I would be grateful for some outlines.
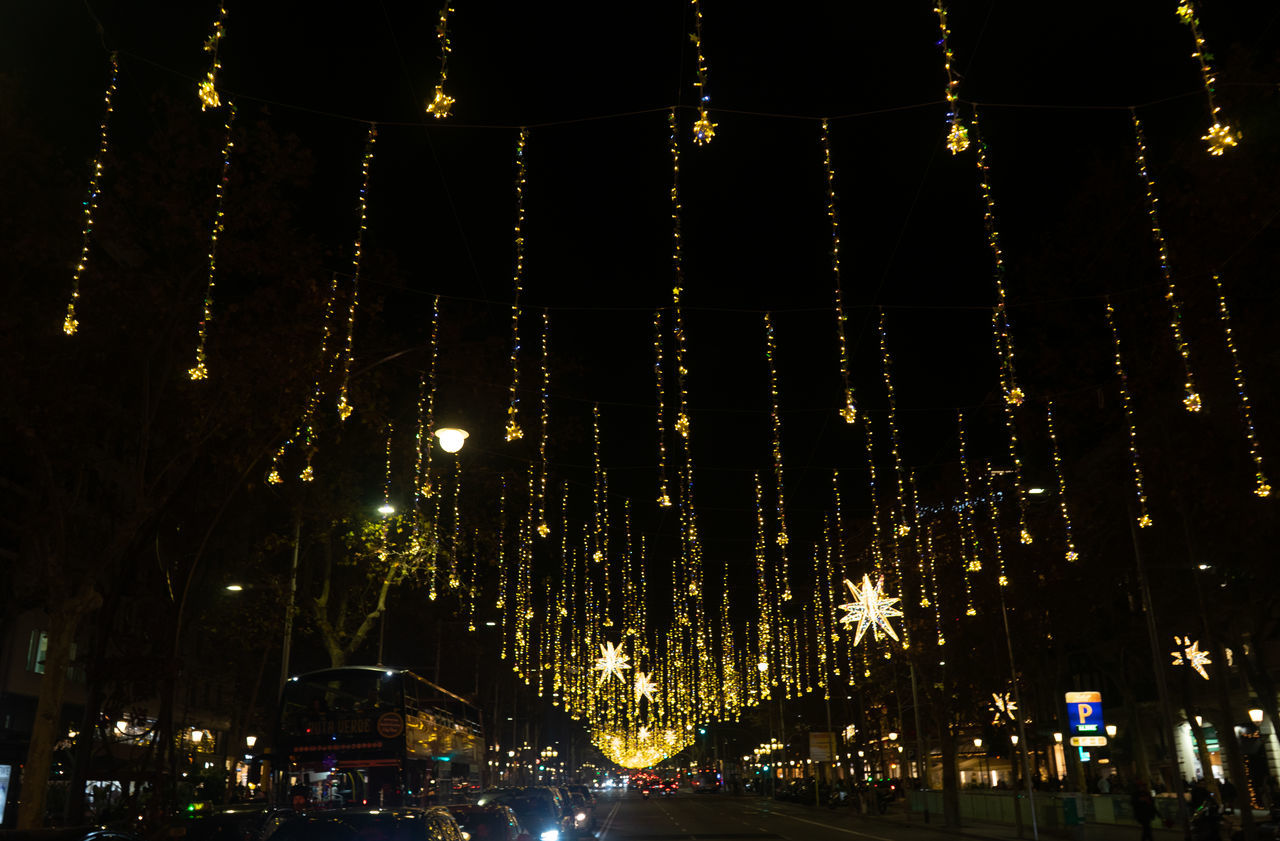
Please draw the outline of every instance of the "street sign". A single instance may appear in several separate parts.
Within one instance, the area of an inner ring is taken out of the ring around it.
[[[1092,691],[1066,692],[1066,700],[1071,733],[1070,744],[1079,747],[1101,747],[1107,744],[1100,692]]]
[[[835,733],[829,732],[809,732],[809,739],[810,759],[815,762],[833,762],[835,753]]]

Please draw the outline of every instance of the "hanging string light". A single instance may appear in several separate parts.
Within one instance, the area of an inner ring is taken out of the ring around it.
[[[1053,405],[1052,400],[1047,400],[1046,405],[1048,432],[1051,444],[1052,456],[1057,483],[1057,494],[1064,525],[1066,550],[1065,558],[1069,563],[1078,560],[1078,555],[1073,540],[1071,523],[1065,495],[1066,491],[1060,451],[1054,425]]]
[[[655,380],[656,384],[657,408],[656,412],[657,428],[659,488],[657,502],[662,507],[670,507],[672,503],[669,493],[666,465],[667,461],[665,442],[666,437],[664,417],[665,409],[665,389],[663,367],[663,348],[662,309],[655,309],[654,321]]]
[[[834,290],[840,370],[844,393],[844,404],[840,411],[841,416],[849,424],[856,422],[857,412],[850,377],[845,326],[847,319],[843,306],[839,258],[840,250],[839,227],[834,184],[834,176],[828,128],[828,121],[824,118],[821,123],[821,138],[824,157],[824,167],[826,176],[827,214],[831,224],[832,238],[831,261],[834,278]]]
[[[382,506],[379,510],[384,516],[388,516],[395,512],[391,501],[390,494],[392,471],[392,445],[394,429],[392,422],[388,421],[386,425],[385,460],[384,483],[384,498]]]
[[[454,458],[455,470],[453,494],[453,531],[447,583],[451,589],[458,589],[461,585],[460,568],[460,557],[462,545],[462,524],[460,500],[462,489],[462,458]]]
[[[1197,391],[1190,362],[1190,349],[1182,334],[1181,326],[1182,318],[1181,305],[1172,273],[1166,241],[1159,221],[1156,185],[1147,168],[1145,138],[1140,120],[1135,112],[1131,110],[1135,133],[1137,152],[1136,162],[1139,176],[1145,187],[1152,236],[1156,246],[1160,273],[1166,285],[1165,299],[1169,307],[1170,317],[1169,325],[1174,344],[1181,359],[1185,380],[1183,404],[1187,411],[1194,413],[1202,409],[1202,400]]]
[[[872,510],[873,535],[871,548],[876,576],[883,575],[884,569],[882,550],[882,523],[883,519],[877,486],[876,469],[874,451],[874,440],[873,425],[869,417],[864,425],[865,454],[868,473],[868,485]]]
[[[599,403],[593,404],[592,417],[594,468],[593,499],[593,547],[589,557],[598,564],[605,560],[604,545],[606,526],[604,520],[605,473],[602,464],[600,430],[600,414]]]
[[[986,465],[985,476],[987,499],[993,546],[993,553],[995,557],[998,576],[997,580],[1000,587],[1006,587],[1009,583],[1002,548],[1002,541],[1000,532],[998,498],[994,488],[994,474],[988,461]]]
[[[439,342],[440,304],[440,297],[437,293],[433,300],[429,353],[427,374],[426,409],[420,419],[419,435],[424,436],[426,441],[425,466],[420,475],[420,484],[421,492],[424,497],[431,497],[434,492],[432,480],[432,457],[434,449],[434,403],[437,386],[437,366]]]
[[[232,131],[236,114],[235,104],[228,101],[228,113],[225,125],[225,138],[223,147],[221,172],[215,190],[215,212],[211,230],[209,251],[208,255],[209,267],[201,318],[198,324],[198,338],[195,356],[195,364],[188,372],[189,378],[194,381],[207,379],[208,373],[206,358],[207,325],[212,316],[212,304],[216,275],[216,259],[218,239],[224,229],[223,220],[223,204],[225,188],[228,181],[232,150],[234,146]]]
[[[314,425],[323,391],[323,382],[333,374],[336,357],[328,352],[328,344],[332,334],[338,290],[338,278],[336,274],[332,277],[326,304],[318,356],[319,362],[314,383],[301,419],[289,437],[285,439],[273,454],[272,462],[266,480],[270,484],[283,484],[283,479],[280,470],[283,459],[301,435],[306,453],[306,464],[298,479],[304,482],[313,481],[314,475],[311,460],[315,450],[315,434]]]
[[[225,21],[227,14],[225,5],[220,4],[217,16],[214,22],[211,33],[203,45],[203,51],[212,54],[212,62],[204,79],[198,84],[198,92],[202,111],[208,108],[217,108],[220,104],[220,98],[216,88],[216,76],[221,67],[219,59],[219,49],[221,40],[225,34]]]
[[[780,414],[779,397],[775,357],[776,351],[775,335],[770,313],[766,311],[763,317],[766,336],[766,359],[768,364],[771,401],[772,439],[772,450],[774,471],[776,483],[776,508],[777,526],[776,543],[785,550],[789,540],[786,524],[784,482],[784,468],[781,445],[782,422]],[[790,595],[789,591],[784,598],[789,601]]]
[[[519,395],[519,365],[520,343],[519,330],[520,298],[522,290],[524,258],[524,239],[522,231],[525,216],[524,201],[524,190],[526,179],[525,149],[528,137],[528,129],[521,127],[516,148],[517,179],[515,184],[516,204],[516,219],[514,230],[515,263],[513,276],[514,296],[512,306],[512,337],[510,357],[512,368],[512,378],[509,395],[508,420],[504,436],[508,442],[520,439],[524,435],[518,419]]]
[[[984,204],[984,228],[992,258],[992,272],[996,295],[996,303],[993,318],[993,337],[999,365],[1000,382],[1005,402],[1020,407],[1026,395],[1017,383],[1012,329],[1007,307],[1007,298],[1004,280],[1004,265],[996,214],[996,207],[991,186],[990,172],[987,159],[987,146],[980,132],[976,114],[973,122],[977,149],[976,161],[979,174],[979,185]]]
[[[1176,13],[1180,20],[1191,29],[1196,48],[1191,56],[1197,60],[1200,67],[1212,123],[1206,135],[1201,137],[1207,144],[1209,153],[1214,156],[1221,156],[1228,147],[1236,146],[1242,136],[1239,131],[1234,131],[1228,124],[1222,123],[1219,116],[1220,108],[1216,103],[1214,97],[1216,77],[1211,65],[1212,55],[1207,52],[1205,40],[1200,34],[1198,17],[1192,0],[1181,0],[1176,9]]]
[[[881,307],[879,322],[879,338],[881,354],[881,368],[887,394],[888,404],[887,418],[890,435],[890,446],[897,483],[897,504],[898,522],[895,529],[895,536],[900,537],[910,535],[914,524],[905,501],[905,479],[896,420],[896,398],[891,371],[892,362],[887,343],[887,315]],[[895,566],[900,562],[895,552]],[[901,587],[900,576],[898,582]]]
[[[943,3],[939,0],[933,9],[938,16],[940,29],[939,45],[943,53],[947,84],[945,95],[948,105],[948,120],[950,127],[947,140],[948,149],[955,155],[967,149],[970,143],[968,132],[957,114],[958,88],[959,82],[954,76],[952,68],[953,53],[949,45],[950,32],[947,20],[947,12]]]
[[[959,451],[963,485],[960,519],[961,554],[963,566],[967,616],[976,616],[976,611],[972,596],[974,574],[981,571],[981,564],[978,541],[973,519],[973,501],[971,477],[968,465],[964,411],[957,411]]]
[[[683,440],[687,453],[690,428],[686,383],[687,376],[685,335],[683,329],[681,306],[681,297],[683,290],[682,254],[681,241],[681,205],[679,195],[679,167],[680,153],[676,125],[675,109],[671,109],[668,117],[673,174],[670,194],[672,210],[673,243],[672,247],[673,287],[672,328],[676,379],[679,396],[679,404],[674,427]]]
[[[111,63],[111,76],[104,95],[104,113],[99,128],[99,142],[85,199],[82,204],[82,249],[73,273],[72,288],[62,329],[66,335],[73,335],[77,332],[79,323],[76,317],[76,305],[80,297],[80,281],[88,262],[94,222],[94,215],[101,190],[101,182],[108,145],[108,130],[113,98],[117,88],[119,66],[117,53],[112,52],[110,57]]]
[[[367,227],[367,199],[371,167],[377,135],[376,124],[370,124],[362,164],[362,182],[358,199],[358,210],[359,224],[353,248],[352,267],[352,294],[348,312],[347,338],[343,363],[343,373],[337,403],[337,408],[340,419],[344,421],[352,414],[353,407],[349,400],[348,389],[349,379],[353,356],[353,346],[355,318],[359,300],[359,279],[363,247],[363,241]]]
[[[710,98],[707,89],[707,65],[702,50],[702,28],[703,18],[700,0],[692,0],[695,16],[695,30],[690,37],[695,49],[697,60],[697,77],[695,83],[698,93],[699,119],[694,123],[693,130],[694,142],[698,145],[708,145],[713,138],[718,124],[710,121],[708,111]]]
[[[1253,421],[1250,400],[1246,389],[1245,376],[1234,341],[1230,318],[1230,314],[1220,278],[1215,273],[1214,280],[1218,294],[1220,320],[1222,324],[1226,345],[1232,361],[1233,376],[1251,457],[1256,467],[1255,478],[1256,484],[1253,492],[1260,497],[1265,498],[1270,496],[1271,488],[1264,471],[1263,460]]]
[[[1108,326],[1112,335],[1114,347],[1114,364],[1118,378],[1122,406],[1128,431],[1130,459],[1138,511],[1137,524],[1140,528],[1150,527],[1153,521],[1148,512],[1142,471],[1137,444],[1137,434],[1125,370],[1122,361],[1120,337],[1114,321],[1114,310],[1108,297],[1105,311]]]
[[[450,108],[455,103],[455,99],[447,95],[444,90],[447,78],[448,68],[448,59],[451,52],[451,47],[448,30],[448,15],[454,11],[448,0],[446,0],[440,10],[436,28],[436,33],[440,46],[441,57],[439,78],[435,88],[434,97],[426,106],[426,112],[437,118],[444,118],[450,115]]]
[[[537,532],[543,539],[551,533],[546,516],[546,494],[548,474],[547,447],[549,431],[549,311],[544,308],[542,315],[541,368],[541,432],[539,446],[540,473],[538,492],[538,519]]]
[[[498,571],[498,589],[495,606],[501,617],[504,613],[508,603],[511,584],[505,550],[506,546],[507,510],[506,504],[507,476],[503,473],[500,478],[499,521],[496,564]],[[506,659],[513,622],[501,621],[502,635],[500,657]]]
[[[757,606],[761,619],[756,626],[758,643],[757,666],[760,682],[760,694],[763,701],[769,699],[770,673],[771,667],[776,670],[777,662],[771,655],[776,617],[773,613],[768,573],[766,525],[763,504],[764,495],[760,474],[754,473],[756,528],[755,553],[757,584]],[[777,685],[777,676],[773,673],[773,685]]]

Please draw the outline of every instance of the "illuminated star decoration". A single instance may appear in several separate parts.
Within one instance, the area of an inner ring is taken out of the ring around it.
[[[1181,647],[1171,653],[1172,659],[1172,665],[1190,665],[1203,679],[1210,679],[1204,666],[1213,664],[1208,653],[1199,649],[1198,640],[1194,641],[1187,637],[1174,636],[1175,644]]]
[[[847,613],[838,620],[847,628],[856,622],[854,645],[858,645],[868,628],[872,629],[875,638],[880,640],[882,631],[897,642],[898,638],[888,619],[903,616],[901,609],[895,605],[899,598],[886,596],[883,591],[883,575],[873,586],[869,575],[864,574],[861,584],[857,585],[845,578],[844,583],[853,597],[854,601],[838,606]]]
[[[651,678],[650,674],[637,671],[635,674],[635,683],[634,687],[637,703],[643,697],[654,703],[653,694],[657,689],[657,685]]]
[[[629,658],[622,650],[621,646],[615,648],[612,642],[607,642],[600,645],[602,656],[596,660],[595,669],[601,672],[598,682],[603,682],[611,676],[616,676],[621,680],[623,670],[630,669]]]
[[[1015,719],[1013,715],[1017,709],[1017,704],[1008,693],[993,693],[992,696],[993,725],[1001,724],[1002,716],[1011,720]]]

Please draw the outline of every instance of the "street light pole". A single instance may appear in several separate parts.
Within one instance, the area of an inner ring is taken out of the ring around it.
[[[282,647],[281,675],[278,687],[277,700],[282,698],[284,688],[289,677],[289,671],[291,656],[291,644],[294,616],[296,605],[297,575],[299,562],[301,519],[301,508],[295,512],[295,518],[289,592],[289,601],[286,611]]]

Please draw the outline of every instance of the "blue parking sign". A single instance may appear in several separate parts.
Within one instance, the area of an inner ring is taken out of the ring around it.
[[[1071,736],[1070,744],[1079,747],[1101,747],[1107,744],[1100,691],[1076,691],[1066,693],[1066,699]]]

